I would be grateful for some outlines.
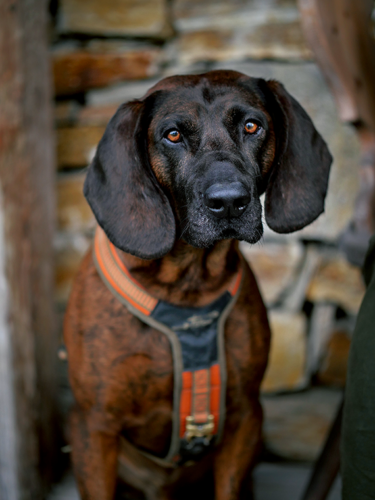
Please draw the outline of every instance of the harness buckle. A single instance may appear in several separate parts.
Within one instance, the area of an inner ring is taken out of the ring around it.
[[[204,438],[208,440],[212,438],[214,429],[214,415],[210,414],[206,423],[200,424],[194,423],[194,416],[186,416],[186,428],[185,439],[189,442],[193,438]]]

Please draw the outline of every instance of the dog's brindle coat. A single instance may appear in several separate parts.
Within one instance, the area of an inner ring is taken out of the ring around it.
[[[181,306],[204,306],[223,294],[241,263],[237,239],[256,243],[262,237],[262,212],[259,197],[265,191],[265,217],[269,226],[277,232],[292,232],[309,224],[323,211],[331,157],[325,144],[301,106],[275,81],[266,81],[230,71],[214,71],[198,76],[176,76],[161,81],[141,99],[122,105],[109,123],[87,175],[85,193],[97,219],[111,241],[120,251],[121,257],[131,274],[156,298]],[[239,297],[225,325],[225,342],[227,370],[226,418],[222,442],[196,465],[173,468],[161,467],[143,455],[140,450],[162,457],[168,451],[171,433],[173,373],[170,345],[165,335],[145,324],[131,314],[108,290],[97,273],[90,252],[84,260],[74,285],[65,320],[65,339],[68,350],[70,379],[76,401],[71,421],[71,436],[74,469],[82,499],[109,500],[115,497],[118,472],[128,486],[143,492],[148,500],[182,498],[188,486],[196,485],[195,498],[202,490],[198,477],[213,478],[214,498],[218,500],[249,498],[249,474],[260,447],[262,411],[258,400],[260,383],[267,363],[270,335],[265,309],[252,273],[247,265]]]

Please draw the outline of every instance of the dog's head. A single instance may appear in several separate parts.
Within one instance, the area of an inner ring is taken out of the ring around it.
[[[144,98],[122,105],[108,124],[86,178],[84,193],[98,221],[111,241],[120,249],[145,259],[161,257],[171,250],[177,237],[197,247],[209,247],[219,240],[233,238],[255,243],[263,234],[261,208],[259,197],[265,190],[265,215],[268,225],[277,232],[286,233],[300,229],[313,221],[323,212],[331,158],[328,148],[304,110],[279,82],[254,78],[232,71],[214,71],[201,75],[177,76],[164,79],[151,89]]]

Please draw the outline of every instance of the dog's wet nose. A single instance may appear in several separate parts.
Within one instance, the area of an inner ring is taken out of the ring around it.
[[[245,210],[250,201],[250,196],[247,190],[241,182],[234,182],[230,183],[216,183],[210,186],[206,191],[204,195],[204,200],[205,204],[211,213],[218,218],[231,217],[239,217]]]

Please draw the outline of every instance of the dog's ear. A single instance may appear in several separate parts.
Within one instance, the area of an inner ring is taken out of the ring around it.
[[[288,233],[301,229],[316,219],[324,210],[324,202],[327,190],[330,166],[332,162],[332,157],[325,142],[315,128],[310,118],[300,105],[285,89],[281,83],[271,80],[262,84],[263,90],[266,95],[267,108],[271,115],[274,124],[276,140],[276,150],[274,163],[270,172],[266,190],[265,207],[265,217],[270,228],[279,233]]]
[[[170,251],[175,241],[175,221],[171,206],[155,177],[149,163],[147,149],[147,130],[146,105],[145,101],[134,101],[121,106],[110,121],[98,146],[94,159],[89,167],[84,187],[84,194],[92,209],[99,224],[115,246],[140,258],[149,259],[159,258]]]

